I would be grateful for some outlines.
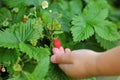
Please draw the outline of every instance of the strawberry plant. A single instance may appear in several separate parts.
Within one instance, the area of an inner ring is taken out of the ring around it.
[[[112,1],[106,0],[0,0],[0,80],[77,80],[72,78],[71,78],[63,73],[59,68],[57,65],[51,63],[50,61],[50,57],[52,53],[52,51],[51,51],[54,46],[58,48],[62,45],[64,47],[68,47],[74,50],[75,49],[79,49],[84,48],[91,49],[97,51],[103,51],[114,47],[117,46],[120,38],[119,30],[120,22],[120,16],[118,15],[120,11],[118,10],[119,6],[115,6],[115,1],[117,2],[117,0],[111,0]],[[88,78],[90,79],[85,79],[88,80],[96,80],[96,78]]]

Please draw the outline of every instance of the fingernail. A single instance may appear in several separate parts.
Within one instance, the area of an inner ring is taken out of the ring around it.
[[[64,48],[62,47],[60,47],[59,50],[60,53],[64,53]]]
[[[56,63],[56,55],[52,55],[54,56],[51,56],[51,62]]]

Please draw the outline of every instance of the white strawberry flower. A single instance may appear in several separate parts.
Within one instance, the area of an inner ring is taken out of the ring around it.
[[[43,9],[49,8],[48,7],[48,2],[47,1],[43,1],[42,4],[41,4]]]

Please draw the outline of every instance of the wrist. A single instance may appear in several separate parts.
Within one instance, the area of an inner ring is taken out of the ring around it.
[[[104,52],[102,52],[102,54],[98,57],[97,62],[97,68],[99,75],[105,76],[108,75],[106,76],[115,75],[119,75],[120,73],[120,67],[119,69],[120,65],[118,64],[120,60],[119,58],[120,56],[119,52],[120,54],[120,47],[116,47],[116,48],[111,49]]]

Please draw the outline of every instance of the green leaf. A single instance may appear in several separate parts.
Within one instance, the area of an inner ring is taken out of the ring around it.
[[[74,14],[78,14],[81,13],[82,5],[82,1],[78,0],[71,0],[69,3],[69,9],[70,13]],[[79,4],[78,5],[78,3],[79,3]]]
[[[44,48],[34,47],[30,45],[28,45],[24,43],[21,42],[19,45],[20,51],[24,52],[25,53],[31,58],[35,59],[39,62],[38,63],[33,72],[32,73],[31,75],[29,72],[24,72],[24,73],[26,76],[28,80],[42,80],[46,74],[48,70],[49,61],[49,57],[48,57],[50,53],[47,48]]]
[[[72,24],[74,25],[71,29],[73,36],[74,41],[78,41],[83,40],[89,38],[89,36],[93,35],[94,34],[93,27],[95,28],[95,32],[101,37],[107,40],[112,41],[118,40],[120,37],[119,32],[118,34],[117,29],[115,25],[114,23],[113,25],[113,23],[109,21],[105,21],[105,20],[108,15],[108,7],[107,7],[108,5],[106,1],[95,1],[97,2],[92,2],[88,4],[85,8],[83,12],[84,13],[74,18]]]
[[[58,66],[54,64],[50,64],[50,67],[46,76],[44,80],[75,80],[65,74]]]
[[[62,17],[60,18],[58,18],[58,20],[61,24],[61,30],[67,32],[71,31],[70,30],[70,25],[71,27],[70,23],[70,19],[71,20],[69,16],[65,13],[61,13],[63,14],[59,14],[57,15],[62,15]]]
[[[50,53],[47,48],[44,48],[34,47],[30,45],[28,45],[24,43],[21,42],[19,45],[20,51],[24,52],[31,58],[37,59],[38,61],[45,57],[49,55]]]
[[[67,10],[68,9],[68,5],[67,1],[63,0],[61,0],[58,4],[63,10]]]
[[[34,80],[35,79],[34,76],[29,73],[24,71],[25,72],[23,72],[25,76],[27,79],[28,80]]]
[[[37,7],[40,6],[40,5],[42,1],[43,0],[20,0],[16,2],[16,0],[4,0],[4,3],[8,5],[8,6],[13,8],[14,7],[21,7],[26,6],[33,5]]]
[[[18,55],[18,54],[15,50],[11,49],[0,48],[0,63],[2,63],[6,65],[11,65],[12,63],[12,65],[16,62]]]
[[[29,22],[26,24],[25,24],[21,22],[22,23],[20,23],[13,25],[11,29],[12,29],[15,35],[19,41],[19,42],[27,40],[30,38],[33,31],[33,27],[31,22]]]
[[[101,47],[103,47],[105,49],[110,49],[115,47],[116,45],[117,47],[118,41],[109,41],[104,39],[97,35],[96,36],[97,42],[100,43]]]
[[[20,42],[29,41],[34,38],[35,40],[39,39],[39,37],[43,30],[43,29],[41,25],[39,25],[38,21],[40,20],[35,19],[37,20],[33,19],[29,19],[31,20],[28,20],[26,24],[21,22],[21,23],[16,24],[11,27],[12,30],[19,41]]]
[[[12,16],[10,12],[7,8],[1,8],[0,6],[0,28],[3,26],[8,26],[9,24],[10,23],[7,21],[12,19]]]
[[[106,40],[111,41],[115,41],[119,39],[120,39],[120,35],[117,30],[117,28],[115,24],[109,21],[104,21],[100,22],[98,24],[94,25],[95,31],[100,37]]]
[[[102,24],[100,25],[104,24],[99,22],[102,21],[104,21],[108,15],[108,5],[106,1],[93,1],[90,3],[84,8],[83,13],[78,16],[74,17],[72,22],[73,26],[71,29],[73,37],[74,42],[75,41],[79,41],[84,40],[88,38],[94,34],[94,29],[93,31],[94,26],[98,26],[98,24]],[[98,27],[101,29],[102,29],[102,26]],[[104,29],[104,33],[106,32]]]
[[[98,1],[89,3],[85,8],[83,12],[83,14],[86,18],[88,21],[94,20],[92,21],[101,20],[107,19],[106,18],[108,15],[108,5],[106,1],[102,1],[100,0]]]
[[[0,22],[5,20],[8,19],[12,19],[12,17],[10,11],[6,8],[0,8]]]
[[[43,80],[46,75],[48,71],[49,65],[49,57],[44,57],[44,58],[40,60],[40,61],[34,70],[32,74],[31,74],[27,72],[23,72],[26,76],[28,80]]]
[[[51,14],[46,11],[45,11],[43,12],[42,13],[42,19],[45,24],[50,25],[51,25],[52,21],[52,16],[50,15]]]
[[[78,16],[80,17],[75,17],[75,18],[72,23],[74,24],[74,27],[73,25],[71,29],[72,33],[74,42],[75,41],[80,41],[84,40],[88,38],[94,34],[94,32],[93,28],[89,25],[87,25],[84,19],[82,18],[84,17]]]
[[[16,7],[19,9],[18,13],[13,14],[13,22],[15,23],[22,22],[23,17],[26,13],[24,12],[26,12],[26,8],[22,7],[20,8]]]
[[[26,23],[21,23],[15,24],[8,29],[4,30],[5,31],[0,31],[0,45],[1,47],[14,48],[18,47],[18,46],[20,42],[24,42],[29,41],[33,39],[35,40],[39,39],[41,32],[42,34],[43,28],[41,25],[37,25],[39,24],[38,21],[40,20],[36,20],[32,19],[34,20],[27,20],[29,21],[25,24]]]
[[[84,26],[85,27],[87,23],[86,22],[85,18],[81,13],[79,16],[75,16],[73,19],[72,24],[76,26]]]
[[[8,5],[6,6],[13,7],[17,7],[20,6],[18,7],[23,6],[25,5],[25,1],[24,0],[20,0],[16,2],[16,0],[4,0],[4,3]]]
[[[61,24],[61,29],[62,31],[69,32],[70,31],[70,27],[72,26],[70,24],[72,16],[69,14],[69,12],[66,13],[66,11],[68,11],[68,10],[65,10],[66,8],[69,8],[67,7],[68,5],[65,0],[62,0],[62,1],[60,0],[60,3],[58,3],[57,1],[52,4],[51,4],[50,9],[54,11],[52,12],[52,17],[55,19]],[[65,4],[63,8],[63,4]],[[65,7],[65,6],[67,6]],[[61,8],[62,7],[62,8]],[[64,9],[63,9],[64,8]]]
[[[103,2],[107,0],[83,0],[87,3],[89,3],[99,1]]]
[[[34,80],[42,80],[46,75],[48,71],[49,65],[49,57],[44,57],[38,64],[34,70],[32,74],[35,78]]]
[[[29,5],[33,5],[37,7],[37,8],[41,8],[40,7],[43,0],[26,0],[26,2],[28,6]],[[25,1],[25,0],[22,0],[24,1]]]
[[[82,41],[88,38],[94,34],[94,31],[92,27],[88,25],[89,26],[84,27],[80,26],[73,26],[71,29],[73,36],[73,40],[76,41]]]
[[[0,31],[0,45],[1,47],[14,48],[18,47],[18,44],[19,42],[16,37],[10,29],[7,29],[3,31]]]
[[[72,49],[74,50],[75,49],[88,49],[93,50],[99,52],[106,50],[102,48],[104,47],[101,47],[100,45],[95,38],[95,36],[93,36],[88,39],[84,41],[78,42],[75,44],[74,44]]]

